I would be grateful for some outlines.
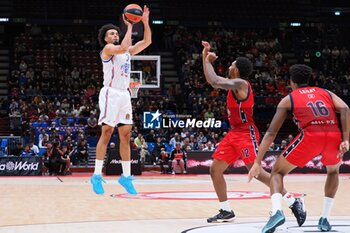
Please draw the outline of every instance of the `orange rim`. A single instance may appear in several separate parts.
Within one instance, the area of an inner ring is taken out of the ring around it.
[[[132,88],[137,87],[142,84],[139,82],[130,82],[130,83],[129,87]]]

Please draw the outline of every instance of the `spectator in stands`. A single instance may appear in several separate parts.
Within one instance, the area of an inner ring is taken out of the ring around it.
[[[152,142],[152,143],[156,142],[155,134],[154,130],[150,130],[149,135],[148,133],[145,137],[145,140],[148,142]]]
[[[27,144],[24,149],[22,153],[21,154],[22,157],[35,156],[35,155],[31,149],[29,144]]]
[[[39,145],[38,146],[40,149],[45,148],[46,148],[49,141],[49,135],[47,134],[45,134],[42,140],[39,141]]]
[[[140,154],[139,152],[140,156],[140,160],[143,165],[147,159],[148,161],[149,159],[150,154],[149,151],[146,149],[148,149],[148,145],[143,137],[141,140]]]
[[[165,148],[161,148],[159,159],[159,163],[162,175],[163,174],[167,174],[169,169],[170,166],[171,168],[171,165],[169,165],[169,155],[165,150]]]
[[[194,135],[190,135],[190,140],[189,144],[190,144],[192,150],[198,150],[199,145],[198,144],[197,139]]]
[[[136,138],[138,135],[139,134],[138,127],[134,125],[132,131],[131,132],[131,136],[134,138]]]
[[[61,107],[66,110],[70,108],[70,104],[67,99],[68,98],[64,98],[61,104]]]
[[[30,141],[29,144],[30,149],[33,151],[34,155],[38,155],[39,153],[39,147],[36,145],[35,145],[33,141]]]
[[[183,140],[182,144],[181,149],[185,151],[187,151],[187,150],[189,146],[190,150],[193,150],[191,148],[190,141],[188,137],[187,137]]]
[[[205,114],[204,112],[204,119],[207,120],[213,118],[214,118],[214,114],[211,109],[212,108],[208,108],[208,110],[204,110]]]
[[[272,142],[268,149],[268,151],[275,151],[277,148],[274,142]]]
[[[175,170],[179,167],[181,171],[181,173],[186,173],[185,168],[186,157],[186,153],[185,151],[181,149],[181,144],[180,142],[176,142],[175,147],[172,151],[170,157],[169,163],[171,163],[172,170],[172,174],[175,174]]]
[[[24,60],[21,60],[20,65],[19,63],[19,68],[20,72],[26,72],[28,67],[28,66]]]
[[[71,127],[67,127],[65,132],[64,139],[67,139],[69,137],[72,139],[74,137],[72,128]]]
[[[197,139],[199,144],[206,143],[207,141],[207,139],[204,135],[202,131],[200,131],[198,136]]]
[[[49,118],[48,114],[45,112],[43,112],[39,115],[38,122],[49,122],[50,119]]]
[[[51,124],[50,128],[49,126],[49,131],[54,132],[58,131],[57,130],[57,126],[55,121],[54,120]]]
[[[91,114],[87,121],[87,134],[91,136],[95,136],[97,133],[97,121],[96,117],[92,114]]]
[[[61,118],[66,115],[66,113],[64,109],[61,108],[63,107],[59,107],[56,111],[56,116],[59,118]]]
[[[49,137],[49,135],[47,134],[45,129],[43,127],[43,130],[42,128],[38,137],[39,142],[43,140],[43,139],[45,135],[48,139]]]
[[[287,146],[287,141],[286,140],[282,140],[280,146],[276,148],[278,149],[275,150],[279,151],[283,151]]]
[[[204,150],[202,151],[214,151],[215,149],[213,146],[211,141],[209,141],[206,143],[206,147],[202,149]]]
[[[82,163],[87,164],[89,155],[88,152],[88,146],[87,142],[85,138],[84,138],[78,142],[77,149],[77,153],[79,162]]]
[[[153,163],[155,165],[157,161],[158,161],[161,156],[161,151],[165,151],[166,147],[165,146],[161,141],[161,138],[159,137],[156,138],[156,143],[155,143],[153,151],[152,150],[151,163]]]
[[[175,143],[178,142],[180,142],[180,135],[176,132],[172,138],[170,139],[169,144],[171,147],[175,147]]]
[[[80,127],[78,130],[77,136],[77,140],[81,140],[86,138],[85,134],[84,129]]]
[[[142,139],[143,137],[141,133],[138,133],[137,137],[135,138],[134,142],[137,148],[140,149],[142,145]]]
[[[77,123],[79,126],[83,126],[87,125],[87,119],[82,115],[84,114],[80,113],[78,119],[77,118]]]
[[[13,100],[12,98],[11,103],[9,107],[9,110],[11,115],[14,114],[14,113],[19,111],[19,105],[14,98]]]
[[[186,136],[188,132],[186,129],[187,128],[183,128],[180,134],[181,140],[185,138],[186,138]]]
[[[61,117],[60,122],[60,126],[69,126],[69,123],[68,118],[66,114],[65,114]]]
[[[77,68],[78,67],[74,67],[72,73],[71,71],[71,76],[73,80],[79,80],[80,73]]]

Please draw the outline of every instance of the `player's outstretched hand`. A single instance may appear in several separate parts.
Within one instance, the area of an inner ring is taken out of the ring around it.
[[[210,63],[216,62],[214,61],[219,57],[213,52],[209,52],[206,58]]]
[[[148,23],[149,21],[149,16],[150,12],[148,7],[145,5],[144,6],[142,20],[143,23]]]
[[[261,170],[261,165],[260,163],[254,162],[253,166],[252,167],[249,172],[248,177],[248,182],[250,182],[254,177],[257,178],[258,178],[259,175]]]

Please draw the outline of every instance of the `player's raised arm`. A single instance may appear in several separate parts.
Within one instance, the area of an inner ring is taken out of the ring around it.
[[[264,136],[264,137],[259,147],[258,154],[257,158],[256,158],[253,166],[248,175],[248,181],[250,181],[253,177],[258,176],[260,172],[261,162],[264,156],[272,142],[274,141],[276,137],[278,132],[287,116],[288,110],[290,110],[291,108],[290,96],[285,96],[278,105],[277,108],[276,112],[268,129]]]
[[[340,146],[340,153],[343,154],[347,151],[349,150],[349,144],[350,124],[350,111],[348,105],[340,98],[335,94],[329,91],[330,95],[331,95],[332,99],[336,112],[340,113],[340,117],[342,132],[342,142]]]
[[[212,64],[217,58],[216,54],[212,52],[208,52],[208,53],[205,59],[203,59],[203,68],[205,76],[207,81],[211,86],[215,88],[219,88],[227,90],[236,90],[248,85],[246,81],[240,78],[230,79],[224,78],[220,76],[217,75]]]
[[[144,25],[144,35],[143,40],[142,40],[138,42],[133,46],[132,45],[129,49],[129,51],[131,55],[135,55],[139,53],[149,46],[152,42],[152,35],[151,30],[149,24],[149,13],[150,13],[149,9],[145,4],[143,11],[142,21]]]
[[[112,56],[112,55],[125,53],[129,48],[132,42],[131,37],[132,33],[132,29],[133,25],[124,18],[124,16],[123,15],[123,20],[124,22],[127,26],[127,31],[120,45],[116,45],[113,43],[107,43],[102,52],[104,54],[108,56]],[[112,29],[111,31],[107,31],[106,36],[107,37],[112,37],[112,39],[115,38],[116,35],[112,34],[117,32],[113,31]],[[118,37],[120,36],[118,35],[117,35]]]

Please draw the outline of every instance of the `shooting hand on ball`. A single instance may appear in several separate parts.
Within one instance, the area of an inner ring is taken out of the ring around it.
[[[122,17],[124,22],[127,27],[132,27],[133,25],[133,23],[132,23],[126,19],[126,17],[123,13]]]

